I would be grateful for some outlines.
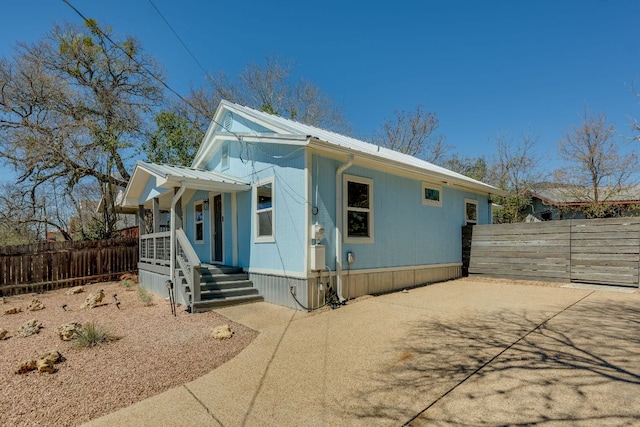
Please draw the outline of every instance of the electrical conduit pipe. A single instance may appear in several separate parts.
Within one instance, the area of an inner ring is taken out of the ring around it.
[[[335,236],[336,242],[336,285],[338,297],[341,302],[345,301],[342,292],[342,229],[343,225],[342,198],[342,173],[352,165],[354,161],[354,154],[349,154],[348,161],[339,167],[336,171],[336,216],[335,220],[336,228]]]

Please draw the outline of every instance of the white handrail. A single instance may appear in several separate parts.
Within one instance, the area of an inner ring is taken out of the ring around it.
[[[175,267],[180,269],[183,275],[186,279],[190,287],[192,298],[192,303],[200,301],[200,271],[201,263],[198,256],[189,241],[183,229],[178,229],[175,231],[176,239],[176,258],[177,264]]]

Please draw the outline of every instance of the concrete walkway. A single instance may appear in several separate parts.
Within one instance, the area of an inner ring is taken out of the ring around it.
[[[514,425],[634,425],[640,420],[640,293],[628,294],[592,290],[494,284],[465,279],[368,299],[331,311],[308,314],[264,303],[221,309],[220,313],[261,332],[254,342],[235,358],[201,378],[91,422],[91,426],[281,426]]]

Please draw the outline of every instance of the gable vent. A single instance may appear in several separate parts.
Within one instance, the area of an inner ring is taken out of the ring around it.
[[[222,125],[225,130],[230,131],[231,129],[232,124],[233,120],[232,113],[230,112],[228,112],[224,115]]]

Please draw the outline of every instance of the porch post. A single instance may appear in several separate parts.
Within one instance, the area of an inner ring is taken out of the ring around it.
[[[145,214],[145,210],[144,205],[139,205],[138,208],[138,217],[139,235],[141,236],[145,234],[146,234]]]
[[[232,245],[232,265],[237,267],[238,263],[238,229],[237,206],[237,193],[233,192],[231,194],[231,209]]]
[[[153,232],[156,233],[160,232],[160,225],[159,221],[160,217],[159,198],[153,198],[152,203],[153,201],[153,211],[152,209],[153,217]]]

